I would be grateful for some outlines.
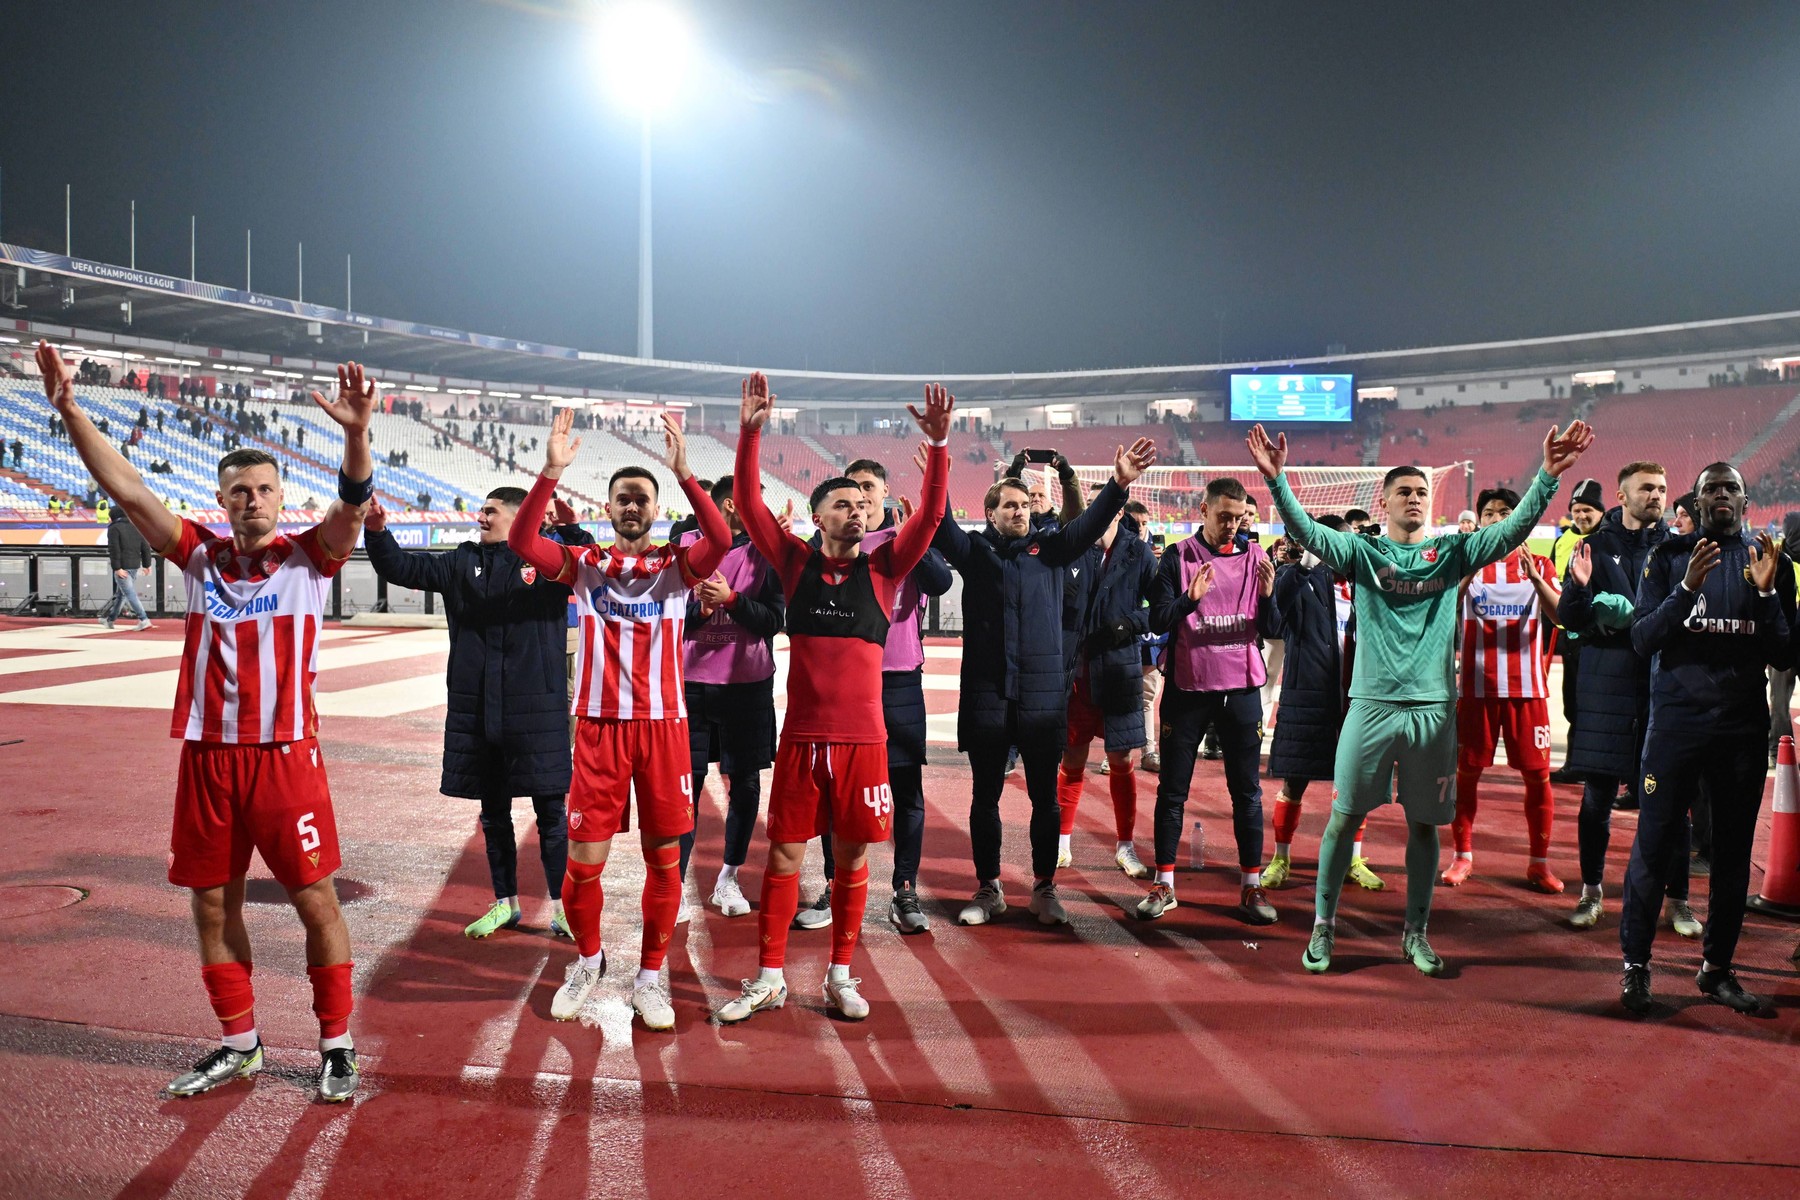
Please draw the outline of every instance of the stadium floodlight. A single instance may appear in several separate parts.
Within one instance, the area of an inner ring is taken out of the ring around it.
[[[597,27],[599,59],[605,86],[622,107],[646,118],[667,105],[678,94],[692,59],[692,39],[687,23],[678,11],[661,4],[621,0],[603,9]]]

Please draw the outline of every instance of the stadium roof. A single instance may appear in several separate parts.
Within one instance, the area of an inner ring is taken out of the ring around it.
[[[202,358],[207,350],[233,351],[299,368],[352,358],[423,384],[516,386],[607,395],[732,399],[752,365],[650,360],[524,341],[347,311],[0,243],[0,321],[43,323],[111,333],[122,342],[146,338],[184,344]],[[1445,376],[1608,366],[1659,359],[1696,358],[1800,347],[1800,311],[1556,336],[1268,361],[976,374],[878,374],[761,367],[784,400],[818,403],[890,402],[914,396],[924,382],[943,381],[965,402],[1020,403],[1125,396],[1186,396],[1224,392],[1224,372],[1305,368],[1355,374],[1360,385]],[[132,312],[127,325],[121,306],[128,300]]]

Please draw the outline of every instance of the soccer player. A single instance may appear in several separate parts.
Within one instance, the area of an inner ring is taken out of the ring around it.
[[[1281,695],[1287,716],[1273,731],[1268,766],[1269,775],[1282,781],[1271,818],[1274,852],[1260,879],[1266,891],[1286,887],[1291,872],[1291,846],[1300,824],[1305,794],[1311,781],[1330,780],[1347,705],[1351,665],[1354,660],[1354,587],[1294,540],[1285,539],[1275,582],[1274,600],[1289,647],[1284,664]],[[1385,884],[1369,865],[1363,853],[1363,826],[1357,828],[1347,877],[1367,890],[1381,891]],[[1336,531],[1348,531],[1347,519],[1328,513],[1318,523]]]
[[[1452,823],[1454,855],[1440,882],[1455,887],[1467,881],[1473,869],[1473,838],[1481,773],[1492,764],[1499,741],[1505,740],[1508,762],[1523,777],[1529,848],[1526,881],[1539,892],[1560,894],[1564,887],[1547,862],[1555,811],[1550,781],[1550,730],[1543,622],[1555,623],[1560,593],[1553,564],[1520,545],[1504,558],[1480,569],[1464,581],[1457,738],[1458,752],[1455,817]],[[1501,524],[1519,504],[1518,493],[1503,487],[1483,490],[1477,497],[1478,529]]]
[[[1389,523],[1384,537],[1352,536],[1322,527],[1303,511],[1285,479],[1286,439],[1272,440],[1260,424],[1248,436],[1249,453],[1270,484],[1288,535],[1354,582],[1357,643],[1348,710],[1334,766],[1334,808],[1321,845],[1314,929],[1302,962],[1309,972],[1328,970],[1335,940],[1336,910],[1353,845],[1347,836],[1369,812],[1389,800],[1397,774],[1397,794],[1408,818],[1406,921],[1401,952],[1424,974],[1440,975],[1444,964],[1428,942],[1427,927],[1439,856],[1438,828],[1454,816],[1455,754],[1453,645],[1459,580],[1508,555],[1526,539],[1556,491],[1560,477],[1593,442],[1587,424],[1575,420],[1564,433],[1553,426],[1545,438],[1542,465],[1521,503],[1505,521],[1474,533],[1427,536],[1431,499],[1428,478],[1416,467],[1397,467],[1387,473],[1382,490]]]
[[[1666,539],[1650,554],[1636,600],[1631,642],[1640,654],[1652,657],[1650,715],[1641,767],[1638,826],[1626,874],[1620,934],[1624,963],[1620,997],[1627,1010],[1642,1015],[1652,1007],[1649,962],[1666,881],[1685,850],[1683,815],[1702,779],[1709,785],[1713,827],[1709,911],[1703,934],[1703,962],[1695,981],[1702,994],[1737,1011],[1755,1011],[1763,1002],[1737,982],[1732,965],[1748,896],[1751,851],[1764,789],[1768,719],[1766,669],[1792,663],[1790,638],[1795,607],[1795,572],[1766,532],[1750,537],[1743,526],[1747,500],[1742,477],[1732,465],[1718,461],[1704,468],[1695,487],[1701,529]]]
[[[662,418],[667,460],[701,526],[701,538],[687,546],[654,545],[649,537],[659,511],[656,479],[642,466],[621,466],[609,479],[607,510],[615,535],[611,547],[563,545],[543,537],[538,529],[555,485],[580,448],[580,438],[569,439],[575,412],[563,408],[552,420],[543,469],[509,530],[508,546],[545,576],[573,588],[579,616],[579,660],[573,707],[578,720],[569,806],[570,859],[563,889],[564,907],[578,952],[551,1004],[551,1016],[562,1021],[577,1018],[606,969],[599,930],[604,900],[601,878],[615,834],[629,828],[628,804],[634,791],[646,870],[640,966],[633,984],[632,1008],[650,1030],[673,1029],[674,1013],[660,974],[680,910],[679,838],[693,829],[694,813],[681,651],[688,590],[714,573],[732,540],[723,518],[688,467],[683,431],[667,414]]]
[[[570,937],[561,898],[567,855],[566,795],[571,778],[567,731],[568,691],[563,661],[570,591],[512,553],[506,540],[527,491],[512,485],[491,490],[476,514],[477,538],[444,552],[406,552],[386,529],[387,512],[373,500],[364,519],[365,543],[371,566],[389,585],[438,592],[449,623],[448,694],[440,793],[477,801],[494,897],[492,905],[464,929],[465,936],[480,940],[520,923],[517,849],[512,816],[513,797],[530,796],[538,830],[539,853],[551,905],[550,930],[554,936]],[[592,541],[569,513],[559,532],[564,541]]]
[[[375,403],[375,387],[355,362],[340,366],[335,400],[311,392],[313,401],[343,427],[345,443],[337,499],[319,524],[290,537],[279,532],[283,482],[277,460],[261,450],[236,448],[218,462],[218,500],[232,531],[227,539],[169,511],[78,405],[67,366],[56,349],[40,340],[36,355],[47,395],[87,469],[151,545],[185,574],[187,618],[171,735],[182,740],[168,869],[169,882],[190,890],[205,989],[222,1028],[222,1045],[166,1087],[173,1096],[193,1095],[260,1072],[264,1059],[254,1017],[251,946],[243,915],[245,880],[253,848],[286,890],[306,930],[306,955],[323,1060],[317,1090],[324,1101],[346,1101],[360,1079],[348,1023],[352,1008],[351,946],[332,881],[341,859],[313,697],[319,636],[332,579],[355,548],[363,506],[374,493],[367,429]]]
[[[728,474],[711,485],[710,494],[732,535],[731,547],[714,573],[697,584],[689,603],[684,650],[684,677],[694,794],[699,795],[710,762],[717,761],[729,787],[722,864],[710,901],[726,917],[745,915],[751,910],[737,877],[746,859],[761,801],[761,770],[774,762],[776,731],[773,639],[783,626],[785,603],[777,577],[750,541],[734,498],[735,478]],[[681,876],[685,880],[694,834],[682,837]],[[697,528],[687,540],[698,538]]]
[[[930,444],[919,512],[869,554],[862,551],[868,513],[862,488],[848,477],[829,478],[813,488],[811,508],[822,538],[817,548],[780,529],[760,497],[760,439],[774,402],[765,377],[757,372],[743,383],[735,477],[743,498],[739,511],[754,545],[775,568],[787,599],[790,648],[787,710],[772,783],[768,821],[769,857],[763,880],[759,916],[760,972],[715,1014],[725,1024],[786,1003],[785,956],[789,924],[798,906],[799,873],[807,841],[828,831],[834,837],[837,877],[832,890],[832,951],[823,990],[826,1001],[850,1020],[865,1019],[870,1009],[849,969],[866,908],[868,879],[867,846],[888,838],[894,813],[886,760],[887,734],[882,706],[882,655],[898,590],[928,549],[947,500],[949,463],[946,443],[955,401],[941,385],[925,388],[925,411],[908,407]]]
[[[1141,638],[1149,629],[1146,600],[1158,567],[1155,558],[1139,535],[1139,519],[1148,515],[1143,505],[1132,502],[1114,515],[1098,545],[1089,548],[1072,570],[1091,576],[1091,584],[1082,591],[1087,606],[1076,616],[1080,637],[1068,710],[1068,736],[1062,760],[1058,796],[1061,815],[1058,867],[1069,865],[1071,839],[1086,774],[1087,753],[1095,737],[1102,737],[1115,825],[1115,862],[1128,878],[1141,879],[1150,874],[1135,852],[1136,784],[1133,755],[1145,745]],[[1135,504],[1138,513],[1125,520]]]
[[[1275,570],[1259,543],[1242,538],[1248,496],[1240,482],[1227,476],[1209,480],[1200,509],[1200,530],[1165,550],[1149,591],[1149,625],[1156,632],[1171,631],[1160,714],[1162,765],[1155,799],[1156,878],[1133,912],[1141,919],[1155,919],[1177,906],[1173,879],[1196,757],[1205,733],[1216,732],[1224,760],[1240,869],[1239,917],[1252,924],[1270,924],[1278,918],[1261,885],[1263,826],[1260,783],[1262,716],[1261,690],[1267,672],[1256,640],[1279,633],[1279,616],[1273,602]]]

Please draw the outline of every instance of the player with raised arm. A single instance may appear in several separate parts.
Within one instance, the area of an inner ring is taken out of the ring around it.
[[[816,548],[780,528],[760,495],[760,440],[775,399],[759,372],[742,385],[739,440],[734,471],[741,518],[756,548],[774,567],[786,596],[790,659],[787,709],[777,754],[768,807],[769,856],[763,879],[759,916],[760,972],[714,1014],[723,1024],[742,1021],[759,1011],[782,1007],[788,994],[784,973],[788,929],[798,907],[799,872],[807,842],[828,832],[834,839],[836,874],[831,891],[833,948],[823,990],[825,999],[845,1017],[860,1021],[870,1010],[848,970],[863,922],[868,888],[867,846],[891,836],[893,804],[888,777],[882,660],[897,593],[930,546],[948,493],[948,434],[955,401],[941,385],[925,387],[925,409],[908,408],[930,444],[918,513],[868,554],[862,544],[871,519],[860,484],[846,476],[824,480],[813,489],[810,507],[821,538]]]
[[[1356,536],[1328,529],[1305,514],[1285,479],[1286,437],[1274,440],[1257,424],[1246,439],[1253,461],[1268,480],[1287,534],[1354,583],[1358,638],[1348,708],[1335,763],[1333,812],[1321,844],[1314,929],[1302,963],[1312,973],[1328,970],[1335,938],[1336,910],[1353,846],[1350,836],[1368,812],[1388,801],[1394,786],[1408,819],[1406,920],[1401,951],[1423,974],[1440,975],[1444,963],[1428,944],[1427,927],[1439,856],[1438,827],[1451,821],[1455,810],[1455,670],[1452,653],[1461,579],[1505,558],[1526,539],[1557,490],[1560,477],[1592,443],[1593,433],[1577,420],[1564,432],[1552,426],[1544,441],[1543,462],[1524,498],[1506,520],[1470,534],[1429,535],[1430,482],[1417,467],[1396,467],[1383,480],[1388,526],[1381,537]]]
[[[578,718],[569,801],[569,861],[563,888],[564,909],[578,952],[550,1006],[553,1019],[577,1018],[606,969],[599,928],[604,899],[600,878],[615,834],[628,828],[633,785],[646,868],[640,967],[633,985],[632,1008],[651,1030],[672,1029],[675,1017],[661,972],[680,910],[679,840],[695,826],[682,667],[682,643],[689,590],[712,574],[732,542],[724,518],[688,468],[683,431],[666,415],[662,418],[667,461],[700,524],[701,538],[687,546],[653,545],[649,535],[658,515],[657,480],[642,466],[620,467],[608,482],[607,512],[615,533],[612,545],[567,546],[542,536],[540,526],[552,492],[579,449],[580,438],[571,439],[573,409],[556,413],[546,443],[545,467],[520,507],[507,537],[512,550],[546,576],[573,588],[580,626],[573,710]]]
[[[341,857],[318,733],[313,691],[320,632],[331,581],[356,547],[363,505],[374,495],[368,430],[376,389],[354,362],[339,367],[336,399],[311,398],[345,430],[338,496],[320,523],[292,537],[279,532],[283,483],[276,459],[259,449],[235,449],[218,462],[218,500],[232,531],[227,539],[169,511],[78,405],[67,366],[56,349],[40,341],[36,354],[46,393],[88,471],[155,549],[184,572],[187,615],[171,735],[182,740],[168,867],[169,882],[190,890],[204,986],[222,1028],[222,1044],[167,1086],[170,1095],[190,1096],[260,1072],[264,1059],[254,1017],[251,947],[243,916],[245,880],[253,848],[287,892],[306,930],[306,955],[323,1056],[318,1091],[324,1101],[348,1101],[360,1079],[348,1025],[352,1007],[351,946],[332,881]]]

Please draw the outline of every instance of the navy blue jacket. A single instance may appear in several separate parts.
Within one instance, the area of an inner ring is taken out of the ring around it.
[[[1761,596],[1747,578],[1750,542],[1741,533],[1716,539],[1722,548],[1719,560],[1696,593],[1689,593],[1681,584],[1694,548],[1703,532],[1668,537],[1649,557],[1638,592],[1631,635],[1638,653],[1652,656],[1649,735],[1660,729],[1688,733],[1702,730],[1717,734],[1767,733],[1769,721],[1765,668],[1786,669],[1792,661],[1791,632],[1795,603],[1795,581],[1791,560],[1782,554],[1776,568],[1773,596]]]
[[[1331,780],[1334,776],[1336,749],[1347,706],[1347,675],[1337,639],[1337,615],[1333,571],[1323,562],[1308,570],[1295,562],[1277,568],[1273,600],[1286,635],[1279,715],[1272,741],[1268,767],[1269,776],[1284,780]]]
[[[1069,569],[1072,577],[1079,581],[1083,607],[1077,612],[1077,664],[1085,669],[1090,699],[1103,714],[1106,750],[1116,751],[1142,747],[1146,742],[1142,703],[1143,676],[1141,654],[1142,636],[1149,631],[1146,598],[1156,571],[1155,556],[1139,535],[1136,522],[1128,516],[1121,520],[1110,554],[1098,545],[1089,548]]]
[[[391,585],[438,592],[449,624],[448,699],[440,792],[453,797],[482,798],[484,786],[498,780],[512,796],[563,794],[568,790],[571,771],[566,667],[569,588],[542,577],[502,543],[488,545],[470,540],[444,552],[409,552],[399,547],[391,532],[367,532],[364,542],[374,571]],[[592,536],[572,525],[557,528],[559,539],[572,544],[590,544]]]
[[[1022,746],[1039,738],[1059,743],[1066,738],[1068,674],[1062,634],[1065,577],[1069,566],[1099,539],[1126,499],[1126,491],[1111,480],[1076,521],[1053,531],[1031,528],[1023,538],[1004,537],[991,525],[972,535],[963,530],[947,511],[932,544],[963,577],[964,633],[958,723],[958,748],[966,750],[979,741]]]
[[[1635,779],[1648,722],[1650,662],[1633,647],[1630,629],[1605,630],[1596,623],[1595,596],[1612,594],[1634,599],[1649,555],[1671,535],[1662,521],[1635,531],[1624,528],[1621,508],[1613,508],[1585,540],[1592,556],[1593,572],[1588,586],[1578,585],[1571,572],[1565,573],[1557,623],[1580,638],[1581,664],[1576,683],[1579,720],[1573,731],[1566,760],[1567,768],[1578,775],[1614,779]]]

